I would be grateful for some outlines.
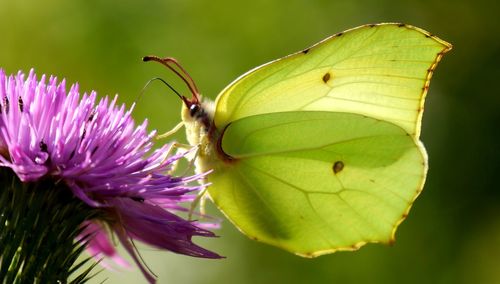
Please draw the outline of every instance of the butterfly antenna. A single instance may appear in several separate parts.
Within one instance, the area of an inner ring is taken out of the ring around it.
[[[197,103],[200,101],[200,97],[198,89],[194,81],[187,71],[182,67],[176,59],[169,57],[164,58],[160,58],[156,56],[147,56],[143,57],[143,62],[153,61],[157,62],[167,67],[179,77],[183,80],[189,89],[193,96],[193,103]],[[184,97],[183,101],[186,102],[185,97]]]
[[[164,80],[161,78],[157,77],[149,80],[145,85],[141,91],[137,96],[135,100],[136,104],[143,95],[148,86],[154,81],[160,81],[163,83],[178,96],[181,100],[185,101],[187,99],[183,96],[177,91],[168,83]]]

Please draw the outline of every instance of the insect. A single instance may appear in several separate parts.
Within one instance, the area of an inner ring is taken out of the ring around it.
[[[424,103],[431,77],[440,59],[453,46],[419,28],[403,24],[385,23],[358,27],[332,36],[307,49],[260,66],[244,74],[224,89],[214,102],[202,99],[193,81],[173,58],[146,57],[145,61],[158,61],[170,68],[184,80],[192,92],[192,98],[182,97],[184,104],[181,114],[189,145],[199,147],[195,162],[197,172],[214,171],[207,176],[210,183],[208,194],[216,205],[238,229],[250,238],[279,247],[301,256],[312,257],[341,250],[355,250],[368,242],[393,243],[397,226],[406,218],[413,203],[423,188],[428,167],[426,151],[419,139]]]

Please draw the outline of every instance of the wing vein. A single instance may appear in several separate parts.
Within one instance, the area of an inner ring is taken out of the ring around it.
[[[375,137],[392,137],[395,135],[374,135],[370,136],[363,136],[342,140],[310,147],[303,147],[292,149],[288,149],[281,151],[265,152],[253,154],[235,154],[230,152],[226,153],[234,156],[234,158],[241,159],[270,155],[287,154],[299,152],[313,150],[318,150],[323,149],[329,146],[335,145],[339,145],[352,142],[361,141],[365,139],[372,139]]]
[[[245,165],[261,173],[262,174],[267,176],[279,182],[297,190],[305,196],[308,201],[308,203],[310,207],[316,216],[328,227],[333,231],[337,233],[336,235],[338,236],[345,241],[345,237],[336,229],[333,227],[321,216],[310,202],[308,194],[308,192],[304,189],[292,184],[285,181],[279,178],[260,169],[248,164],[249,163],[245,163]],[[330,242],[328,238],[324,236],[324,233],[316,228],[311,226],[308,222],[301,221],[306,224],[311,228],[318,232],[322,237],[324,241],[328,243],[331,246],[333,246]],[[331,193],[322,193],[325,194],[332,194],[337,195],[333,192]]]

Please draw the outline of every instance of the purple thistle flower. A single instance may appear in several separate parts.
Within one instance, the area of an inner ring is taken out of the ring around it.
[[[187,210],[180,203],[193,201],[195,194],[205,186],[189,184],[203,179],[204,174],[185,177],[172,177],[168,173],[174,163],[184,155],[167,156],[172,145],[164,145],[159,149],[152,152],[154,132],[148,133],[146,129],[147,121],[136,127],[131,116],[132,109],[126,110],[124,105],[117,106],[117,96],[111,101],[106,97],[96,102],[96,92],[80,96],[77,84],[72,85],[67,94],[64,80],[58,84],[56,77],[50,77],[47,84],[45,75],[38,81],[32,69],[26,79],[23,73],[7,77],[0,68],[0,166],[11,168],[23,182],[32,182],[51,177],[56,182],[64,182],[76,196],[91,207],[98,208],[104,213],[102,218],[82,224],[84,230],[82,235],[90,235],[87,246],[88,250],[97,257],[108,256],[120,265],[127,265],[117,254],[107,232],[107,228],[114,232],[151,283],[155,279],[142,264],[131,241],[135,239],[156,247],[191,256],[207,258],[220,258],[220,256],[195,244],[191,240],[193,236],[214,237],[213,233],[205,229],[198,223],[186,220],[171,212]]]

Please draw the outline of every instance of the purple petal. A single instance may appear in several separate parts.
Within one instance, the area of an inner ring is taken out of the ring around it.
[[[206,224],[185,220],[173,213],[188,210],[182,205],[193,201],[198,193],[207,186],[202,183],[207,173],[183,177],[174,177],[167,174],[175,163],[190,152],[169,156],[172,145],[167,144],[153,151],[155,132],[147,132],[147,120],[136,126],[131,115],[133,107],[127,110],[124,104],[119,105],[117,95],[112,100],[106,96],[98,101],[96,92],[80,94],[78,84],[73,84],[67,92],[65,80],[58,83],[57,78],[42,76],[39,81],[32,69],[27,77],[21,72],[14,76],[8,76],[0,68],[0,166],[11,168],[23,182],[33,182],[41,179],[51,178],[58,182],[64,182],[72,191],[74,195],[90,206],[100,208],[106,215],[100,220],[84,224],[84,234],[93,234],[87,248],[97,256],[107,256],[119,264],[125,264],[117,254],[101,224],[107,222],[135,260],[149,281],[154,281],[154,276],[139,262],[131,240],[137,239],[156,247],[191,256],[209,258],[220,258],[220,256],[193,243],[192,236],[214,237],[208,228],[214,228],[217,222]]]

